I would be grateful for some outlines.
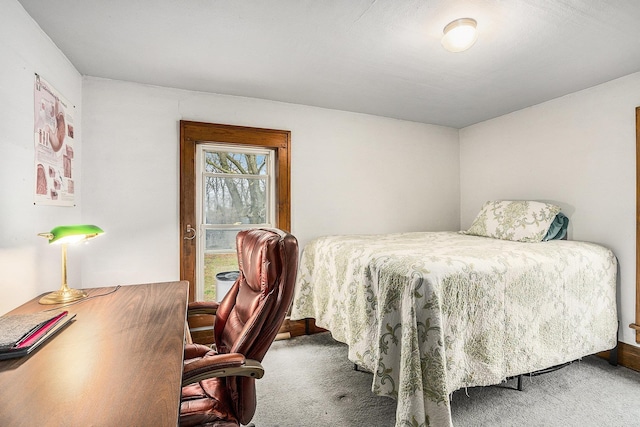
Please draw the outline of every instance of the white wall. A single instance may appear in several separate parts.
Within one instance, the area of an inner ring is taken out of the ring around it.
[[[80,183],[77,188],[76,207],[34,206],[35,177],[34,166],[34,74],[38,73],[44,78],[75,106],[75,134],[74,153],[78,162],[82,157],[81,94],[82,80],[80,75],[60,51],[42,31],[16,0],[1,0],[0,5],[0,84],[0,147],[2,151],[0,159],[0,272],[0,315],[43,292],[57,290],[60,286],[60,247],[48,247],[45,239],[38,237],[36,233],[48,231],[58,225],[77,223],[81,218]],[[75,262],[76,252],[69,249],[69,282],[72,287],[78,284],[80,276],[80,263]],[[81,183],[80,171],[78,167],[74,173]]]
[[[85,78],[83,86],[83,120],[85,147],[83,155],[83,221],[103,226],[107,234],[84,248],[83,283],[87,287],[117,284],[179,279],[179,223],[179,120],[187,120],[289,130],[292,136],[292,233],[298,237],[301,246],[318,235],[343,233],[376,233],[427,230],[459,230],[459,160],[458,131],[454,129],[372,116],[255,99],[185,91],[96,78]]]
[[[482,205],[486,200],[509,199],[527,199],[548,201],[559,205],[570,218],[569,238],[599,243],[612,249],[619,261],[619,297],[620,340],[628,344],[635,344],[635,332],[626,326],[635,321],[635,167],[635,107],[640,105],[640,72],[607,83],[460,130],[461,208],[461,228],[468,228]]]

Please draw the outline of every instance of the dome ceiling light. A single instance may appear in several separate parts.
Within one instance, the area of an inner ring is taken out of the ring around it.
[[[441,42],[444,48],[451,52],[461,52],[466,50],[472,46],[477,39],[477,29],[476,31],[477,22],[471,18],[460,18],[451,22],[445,26],[443,32],[444,34]]]

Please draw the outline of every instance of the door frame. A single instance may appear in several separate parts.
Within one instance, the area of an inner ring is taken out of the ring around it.
[[[635,111],[636,137],[636,299],[635,322],[628,325],[635,330],[636,343],[640,343],[640,107],[636,107]]]
[[[180,280],[189,280],[189,301],[193,301],[195,294],[197,245],[195,239],[189,238],[193,234],[187,231],[189,227],[193,228],[196,224],[195,200],[196,196],[196,148],[199,143],[221,143],[256,146],[275,150],[276,163],[275,167],[276,189],[276,227],[290,233],[291,216],[290,201],[291,175],[290,171],[291,161],[291,152],[290,147],[291,131],[189,121],[180,120],[180,225]]]

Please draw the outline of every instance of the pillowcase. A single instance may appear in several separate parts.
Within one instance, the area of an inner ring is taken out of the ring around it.
[[[551,204],[533,201],[488,201],[484,205],[472,224],[465,234],[522,242],[541,242],[547,233],[556,216],[560,211],[560,207]]]
[[[551,224],[548,231],[546,235],[543,239],[543,241],[556,240],[560,240],[565,239],[567,235],[567,231],[569,220],[562,212],[559,212]]]

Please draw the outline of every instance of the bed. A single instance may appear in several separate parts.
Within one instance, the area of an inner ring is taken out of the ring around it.
[[[330,331],[334,339],[347,344],[349,360],[373,373],[372,391],[397,399],[396,426],[452,426],[449,394],[464,387],[496,385],[510,377],[547,368],[615,347],[617,339],[616,287],[617,261],[610,249],[593,243],[562,240],[545,241],[558,217],[558,207],[542,215],[529,205],[519,216],[534,213],[534,233],[529,232],[522,238],[522,222],[514,221],[505,205],[514,201],[499,201],[481,211],[467,232],[423,232],[376,235],[325,236],[308,243],[302,252],[291,316],[292,320],[314,318],[317,325]],[[530,218],[523,223],[531,230]]]

